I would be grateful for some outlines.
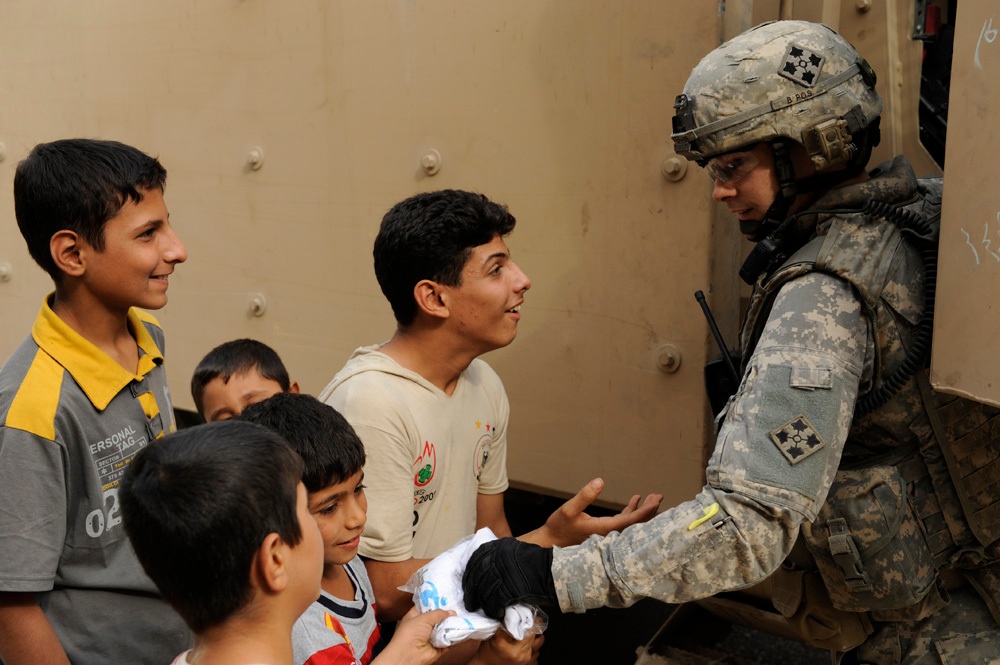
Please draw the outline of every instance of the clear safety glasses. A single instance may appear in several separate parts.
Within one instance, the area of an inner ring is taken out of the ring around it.
[[[713,180],[731,184],[735,184],[747,176],[759,163],[758,158],[750,151],[741,151],[724,154],[710,160],[703,166]]]

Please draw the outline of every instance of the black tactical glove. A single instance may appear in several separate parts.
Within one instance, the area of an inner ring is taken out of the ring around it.
[[[523,603],[545,606],[554,606],[558,604],[551,569],[554,554],[551,549],[505,537],[482,545],[471,556],[463,576],[464,601],[468,610],[475,611],[481,608],[488,616],[502,621],[506,606]]]

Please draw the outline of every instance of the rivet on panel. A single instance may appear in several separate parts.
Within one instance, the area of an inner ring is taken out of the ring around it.
[[[250,169],[255,171],[260,169],[263,165],[264,157],[263,149],[257,146],[251,148],[246,157],[246,164]]]
[[[263,294],[257,293],[251,297],[249,305],[249,312],[252,316],[257,317],[263,316],[267,308],[267,303],[266,298]]]
[[[661,173],[667,180],[676,182],[682,179],[685,175],[688,167],[687,160],[676,155],[674,155],[665,159],[661,164]]]
[[[855,5],[857,12],[862,13],[868,12],[871,8],[872,4],[871,0],[856,0]]]
[[[434,149],[430,149],[421,157],[421,166],[427,176],[434,176],[440,170],[442,161],[440,153]]]
[[[681,364],[681,354],[679,349],[674,345],[669,343],[661,345],[657,348],[657,364],[660,369],[667,373],[672,373],[677,371]]]
[[[7,282],[11,280],[12,276],[12,266],[7,262],[0,262],[0,282]]]

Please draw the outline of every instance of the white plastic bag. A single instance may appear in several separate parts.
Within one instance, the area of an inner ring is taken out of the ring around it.
[[[470,639],[484,640],[492,637],[501,624],[480,611],[470,612],[465,608],[462,586],[462,577],[469,560],[479,545],[497,539],[489,528],[484,528],[465,538],[414,573],[401,590],[413,593],[414,604],[423,612],[439,609],[454,610],[458,615],[447,618],[436,626],[431,635],[430,642],[434,647],[442,648]],[[506,608],[503,625],[515,639],[522,640],[526,635],[542,633],[546,626],[546,616],[537,608],[521,604]]]

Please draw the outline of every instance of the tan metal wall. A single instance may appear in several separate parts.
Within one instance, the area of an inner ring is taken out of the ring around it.
[[[623,502],[632,491],[663,491],[668,505],[690,497],[700,486],[710,427],[701,378],[703,360],[716,352],[692,293],[705,289],[732,345],[743,292],[735,272],[747,250],[729,216],[709,201],[709,180],[695,168],[675,182],[664,177],[660,167],[671,168],[670,121],[674,97],[702,55],[748,26],[783,15],[826,22],[841,31],[875,65],[886,105],[881,159],[905,151],[924,173],[935,169],[915,139],[920,46],[907,40],[914,0],[732,0],[722,3],[684,0],[390,0],[305,2],[112,0],[95,3],[4,1],[0,9],[0,198],[0,355],[6,356],[26,333],[50,281],[31,262],[15,227],[10,187],[15,164],[38,142],[69,136],[113,137],[159,155],[170,172],[166,203],[191,256],[172,278],[169,305],[157,314],[167,330],[169,375],[177,406],[191,408],[187,385],[194,364],[210,347],[246,335],[274,345],[307,392],[321,390],[355,347],[389,338],[395,324],[371,271],[371,245],[384,210],[415,191],[454,187],[479,190],[508,205],[520,222],[509,242],[515,257],[533,279],[515,344],[488,357],[505,381],[512,403],[510,470],[514,484],[567,494],[597,473],[608,479],[607,501]],[[678,372],[666,373],[657,366],[664,344],[672,344],[682,360]],[[420,162],[433,150],[441,157],[440,171],[428,176]],[[267,306],[261,317],[250,311],[257,297]],[[263,155],[256,171],[247,158]]]
[[[1000,132],[997,128],[1000,106],[1000,10],[994,0],[962,0],[957,19],[951,90],[949,100],[949,128],[939,264],[939,274],[931,379],[936,388],[1000,407],[1000,359],[991,346],[1000,324],[1000,189],[995,160],[1000,148]]]
[[[514,256],[533,279],[515,344],[488,357],[503,377],[512,401],[510,472],[517,484],[568,493],[597,473],[610,481],[605,499],[621,503],[631,491],[662,491],[671,503],[689,497],[700,485],[708,423],[700,367],[709,351],[707,330],[691,293],[712,288],[713,234],[733,235],[727,228],[713,230],[708,180],[694,170],[676,184],[661,175],[661,163],[672,153],[669,138],[673,99],[700,56],[720,43],[721,20],[716,3],[681,0],[486,0],[277,2],[113,0],[95,3],[7,1],[0,4],[0,183],[0,289],[0,355],[6,355],[25,335],[50,282],[30,261],[15,227],[10,189],[15,164],[38,142],[71,136],[115,138],[159,155],[169,172],[166,202],[191,258],[172,277],[169,305],[157,314],[167,330],[169,377],[177,406],[191,408],[187,384],[196,361],[216,343],[248,335],[274,345],[307,392],[320,390],[356,346],[389,338],[394,322],[372,274],[370,249],[381,215],[394,202],[417,191],[450,187],[477,189],[508,205],[520,221],[510,243]],[[668,375],[657,367],[658,347],[673,343],[683,358],[679,371]],[[730,282],[716,301],[733,335],[736,290]],[[433,149],[442,157],[439,173],[426,176],[420,159]],[[249,311],[258,293],[267,307],[259,318]],[[246,164],[257,148],[264,155],[258,171]]]

